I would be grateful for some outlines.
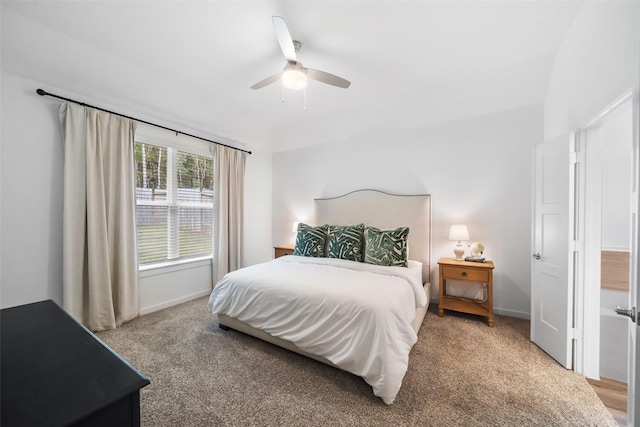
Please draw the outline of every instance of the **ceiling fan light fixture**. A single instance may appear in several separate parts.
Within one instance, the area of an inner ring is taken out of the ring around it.
[[[305,88],[307,83],[307,78],[306,74],[302,71],[298,69],[288,69],[282,73],[282,82],[283,86],[289,89],[297,90]]]

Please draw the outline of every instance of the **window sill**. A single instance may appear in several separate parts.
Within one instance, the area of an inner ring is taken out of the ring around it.
[[[204,256],[206,257],[193,258],[149,265],[139,266],[139,277],[142,278],[184,270],[208,266],[212,265],[212,256]]]

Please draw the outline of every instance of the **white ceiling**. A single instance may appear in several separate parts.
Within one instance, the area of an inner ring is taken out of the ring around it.
[[[84,101],[99,106],[118,106],[140,118],[160,121],[187,132],[242,143],[250,150],[280,151],[330,142],[347,141],[365,133],[415,128],[435,123],[540,103],[544,98],[556,51],[582,4],[578,1],[201,1],[152,2],[148,1],[77,1],[11,2],[2,0],[2,69],[41,82],[44,90],[60,89],[82,95]],[[311,81],[307,90],[308,111],[304,111],[301,93],[287,91],[284,104],[279,82],[256,91],[249,86],[281,70],[286,65],[273,31],[272,14],[284,17],[293,38],[303,43],[297,58],[306,66],[336,74],[353,82],[346,90]]]

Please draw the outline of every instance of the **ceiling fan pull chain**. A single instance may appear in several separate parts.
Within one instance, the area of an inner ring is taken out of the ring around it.
[[[285,101],[285,89],[283,84],[282,86],[282,103],[286,102]]]
[[[305,85],[304,90],[304,111],[307,111],[307,89]]]

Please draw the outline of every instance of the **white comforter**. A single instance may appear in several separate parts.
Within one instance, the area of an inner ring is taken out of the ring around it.
[[[415,268],[385,267],[337,259],[285,256],[263,264],[259,264],[229,273],[215,287],[208,301],[212,312],[225,314],[282,339],[292,342],[299,348],[307,352],[324,357],[342,369],[362,377],[372,386],[374,394],[388,404],[393,403],[407,369],[409,353],[418,338],[411,326],[416,307],[424,307],[427,302],[421,279]]]

